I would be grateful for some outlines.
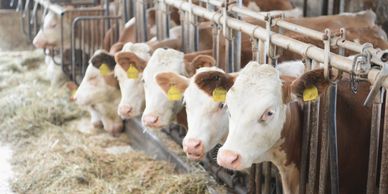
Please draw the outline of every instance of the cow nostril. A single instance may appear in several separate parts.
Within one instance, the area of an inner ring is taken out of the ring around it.
[[[127,113],[133,112],[132,111],[133,108],[131,107],[129,107],[127,111]]]
[[[231,164],[235,164],[239,159],[241,157],[237,154],[233,157],[235,157],[231,162]]]

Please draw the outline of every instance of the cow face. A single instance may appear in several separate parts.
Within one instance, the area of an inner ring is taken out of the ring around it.
[[[48,13],[44,18],[43,26],[35,37],[33,41],[34,46],[38,48],[51,48],[58,47],[61,39],[61,29],[59,17],[55,14],[51,12],[48,12]]]
[[[120,103],[118,107],[118,115],[124,119],[128,119],[133,117],[138,116],[142,113],[145,104],[144,87],[142,80],[143,78],[143,71],[146,66],[148,60],[150,56],[149,49],[147,45],[143,43],[138,43],[134,44],[128,43],[124,46],[123,51],[116,54],[115,57],[117,64],[115,67],[115,75],[119,82],[121,93],[121,99]]]
[[[109,100],[111,94],[113,94],[117,89],[117,81],[114,77],[113,70],[115,65],[115,61],[113,56],[102,50],[97,50],[90,60],[84,77],[81,83],[74,96],[74,100],[81,106],[93,105],[94,104],[108,100]]]
[[[228,117],[226,113],[227,108],[224,105],[224,99],[216,99],[219,98],[224,98],[223,94],[214,97],[215,91],[226,92],[233,85],[234,76],[225,73],[220,69],[214,67],[212,68],[203,68],[199,69],[197,74],[193,77],[189,85],[184,94],[184,98],[186,103],[186,107],[188,126],[188,131],[183,141],[183,148],[189,158],[196,160],[203,159],[204,155],[217,144],[223,142],[227,135],[228,131]]]
[[[177,91],[175,86],[173,87],[175,94],[175,98],[169,100],[158,85],[155,79],[156,74],[161,72],[168,71],[174,72],[178,74],[185,74],[184,63],[184,53],[171,49],[159,48],[154,52],[149,61],[143,73],[144,86],[146,103],[145,109],[143,113],[142,120],[143,124],[148,127],[155,128],[162,128],[168,126],[175,118],[176,113],[180,111],[183,106],[182,101],[179,95],[183,91]],[[174,83],[171,83],[171,87]]]
[[[282,83],[277,70],[269,65],[260,65],[255,62],[251,62],[241,71],[233,86],[227,93],[226,102],[230,114],[229,123],[229,133],[224,145],[220,149],[218,153],[217,160],[218,164],[227,168],[239,170],[250,167],[252,163],[265,159],[265,153],[269,150],[280,140],[282,127],[285,121],[285,110],[286,106],[282,97]]]

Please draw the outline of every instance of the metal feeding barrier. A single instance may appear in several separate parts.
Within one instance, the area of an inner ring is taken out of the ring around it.
[[[89,59],[96,50],[103,48],[109,50],[110,46],[118,40],[119,36],[119,32],[123,23],[128,21],[133,15],[133,5],[132,0],[123,0],[123,6],[121,11],[122,15],[118,15],[110,10],[110,0],[104,0],[104,2],[98,0],[83,0],[79,1],[69,0],[26,0],[25,2],[18,0],[17,10],[22,11],[21,18],[24,33],[26,34],[31,42],[42,26],[43,19],[48,12],[52,12],[59,18],[60,28],[60,44],[48,52],[55,64],[61,65],[64,72],[71,80],[79,84],[87,67]]]
[[[369,105],[373,104],[370,149],[370,154],[367,189],[369,193],[378,193],[383,194],[388,192],[388,117],[384,117],[384,128],[380,131],[381,115],[382,110],[388,115],[387,109],[382,109],[384,89],[388,87],[387,73],[388,51],[374,48],[368,44],[363,45],[346,39],[344,30],[337,36],[332,35],[329,29],[321,32],[285,21],[281,13],[276,14],[261,12],[253,12],[241,6],[241,1],[235,1],[235,4],[229,4],[229,1],[203,0],[207,8],[194,4],[191,0],[157,0],[155,4],[157,12],[160,12],[161,17],[157,22],[157,27],[160,31],[157,38],[161,40],[168,38],[168,22],[169,18],[166,14],[169,5],[180,10],[182,24],[182,31],[183,51],[190,52],[198,50],[199,35],[197,26],[198,18],[203,18],[213,22],[213,56],[219,61],[219,39],[221,31],[226,39],[226,71],[231,72],[240,70],[241,38],[240,33],[245,33],[252,37],[253,59],[263,63],[277,64],[276,59],[272,57],[278,48],[286,49],[305,57],[306,68],[310,69],[320,63],[324,64],[325,78],[330,79],[331,73],[336,74],[343,72],[349,73],[352,78],[352,88],[356,88],[358,80],[368,80],[372,85],[370,92],[363,105]],[[304,119],[302,157],[300,181],[300,193],[315,193],[317,188],[319,193],[339,193],[337,129],[336,124],[336,110],[337,80],[330,80],[331,85],[328,89],[326,104],[320,104],[319,100],[304,103],[306,114]],[[262,165],[257,164],[253,165],[250,172],[248,193],[281,193],[279,174],[272,173],[270,162]],[[295,32],[323,42],[324,48],[299,41],[272,30],[274,26],[279,27],[280,32],[286,30]],[[266,23],[264,28],[239,20],[241,15],[252,17]],[[343,56],[346,49],[360,54],[354,61]],[[136,20],[144,26],[145,18],[137,15]],[[329,49],[334,46],[340,48],[338,54],[334,53]],[[324,116],[319,114],[319,108],[323,108]],[[323,126],[322,130],[318,130],[320,121]],[[275,184],[271,187],[271,178]],[[234,184],[226,182],[230,187]],[[318,143],[319,137],[321,142],[320,147]],[[144,29],[140,25],[138,29]],[[214,165],[207,168],[214,168]],[[323,120],[318,119],[322,116]]]

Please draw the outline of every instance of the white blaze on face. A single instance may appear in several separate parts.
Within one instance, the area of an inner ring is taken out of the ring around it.
[[[139,73],[138,78],[134,79],[128,77],[128,73],[123,68],[123,67],[118,64],[114,68],[115,75],[119,82],[121,93],[121,100],[118,109],[118,114],[124,119],[128,119],[137,116],[141,114],[144,108],[145,100],[144,89],[144,85],[142,81],[143,77],[143,71],[142,73],[138,67]],[[149,46],[145,43],[126,43],[121,51],[127,52],[131,52],[137,55],[137,56],[145,61],[148,61],[150,57],[150,50]],[[145,64],[133,64],[136,65],[147,65]]]
[[[117,93],[117,88],[107,83],[105,78],[101,74],[99,69],[94,66],[90,61],[86,70],[85,75],[83,79],[74,96],[76,103],[82,106],[86,106],[95,104],[103,102],[109,100],[113,95]],[[95,54],[92,58],[97,55],[98,55],[102,52],[97,50]]]
[[[35,37],[33,41],[34,46],[38,48],[42,48],[59,46],[61,44],[59,44],[61,40],[61,29],[59,17],[54,13],[49,11],[47,15],[44,18],[44,20],[42,28]]]
[[[171,121],[175,119],[176,114],[183,106],[181,101],[169,101],[165,94],[156,82],[155,77],[157,73],[167,71],[174,72],[181,75],[185,74],[184,57],[184,53],[171,49],[159,48],[154,52],[146,66],[143,73],[144,85],[145,92],[146,106],[142,117],[143,125],[154,128],[161,128],[169,125]]]
[[[217,159],[220,164],[228,168],[239,170],[250,167],[252,163],[261,161],[265,158],[264,154],[276,143],[280,140],[282,127],[285,121],[285,112],[286,106],[282,101],[282,83],[279,76],[279,72],[270,65],[260,65],[255,62],[251,62],[241,71],[233,86],[227,93],[226,102],[230,114],[229,123],[229,133],[224,145],[220,148]],[[234,157],[238,154],[238,160]]]
[[[219,143],[223,143],[222,139],[225,139],[228,133],[228,116],[226,113],[226,107],[220,102],[215,102],[211,96],[204,91],[198,87],[198,85],[194,82],[197,75],[200,73],[208,71],[215,71],[219,72],[224,73],[222,70],[216,67],[205,67],[197,70],[197,72],[191,79],[189,85],[186,90],[184,94],[184,99],[186,103],[186,107],[188,127],[188,131],[183,141],[185,142],[192,139],[200,140],[204,148],[203,152],[207,152]]]

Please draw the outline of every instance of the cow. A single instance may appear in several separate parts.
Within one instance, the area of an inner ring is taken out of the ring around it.
[[[157,82],[166,95],[167,93],[168,83],[174,82],[183,92],[184,99],[187,116],[188,130],[182,144],[184,152],[186,152],[189,159],[197,160],[201,160],[208,151],[218,144],[224,141],[228,132],[228,122],[227,109],[224,105],[223,101],[214,100],[213,95],[208,95],[208,93],[212,94],[222,81],[230,77],[236,77],[239,73],[226,73],[218,67],[213,66],[211,67],[203,67],[198,69],[195,75],[190,78],[171,72],[163,72],[156,75]],[[292,61],[279,64],[277,67],[282,74],[297,77],[301,75],[304,71],[304,64],[300,61]],[[206,92],[201,89],[201,88],[209,87],[211,89]]]
[[[326,103],[326,91],[330,82],[324,78],[323,69],[317,69],[306,73],[297,79],[279,75],[278,71],[270,65],[254,63],[252,62],[243,69],[235,80],[230,78],[225,81],[233,83],[226,94],[226,103],[229,113],[229,133],[224,144],[219,150],[217,157],[217,163],[225,168],[237,170],[242,170],[251,166],[251,164],[270,160],[279,170],[284,191],[287,194],[299,192],[299,183],[301,151],[301,136],[303,128],[303,114],[307,114],[301,105],[304,91],[312,88],[317,91],[314,98],[321,96],[321,105]],[[361,105],[363,100],[367,97],[370,85],[366,82],[360,82],[358,94],[352,94],[349,90],[349,79],[345,77],[338,82],[337,113],[339,168],[339,185],[340,193],[365,193],[368,164],[370,126],[371,122],[371,109]],[[324,114],[324,110],[320,109],[320,115]],[[318,127],[322,129],[322,122]]]
[[[121,51],[115,54],[115,59],[117,63],[114,69],[115,75],[119,83],[121,92],[121,100],[118,106],[118,115],[123,119],[127,119],[138,116],[143,112],[145,103],[144,90],[142,81],[143,77],[143,71],[151,55],[151,51],[149,46],[145,43],[135,43],[135,44],[128,42]]]
[[[114,56],[103,50],[97,50],[91,58],[83,79],[74,96],[73,97],[76,103],[81,107],[85,108],[90,112],[92,124],[96,127],[103,126],[103,128],[114,136],[117,136],[123,129],[123,122],[117,114],[117,107],[120,101],[120,92],[118,82],[114,76],[114,68],[116,63],[114,57]]]
[[[169,99],[162,91],[159,87],[155,79],[155,75],[160,72],[167,71],[171,71],[186,76],[193,75],[198,67],[209,65],[213,65],[214,61],[206,59],[198,63],[194,60],[202,54],[209,55],[212,51],[203,51],[186,55],[179,51],[173,49],[163,48],[159,48],[154,51],[143,72],[144,87],[146,104],[142,117],[142,122],[146,127],[155,128],[160,128],[167,127],[176,118],[176,114],[182,110],[183,106],[181,98],[181,93],[172,82],[170,88],[177,94]],[[190,61],[194,61],[191,64]],[[202,56],[201,58],[206,58]]]

